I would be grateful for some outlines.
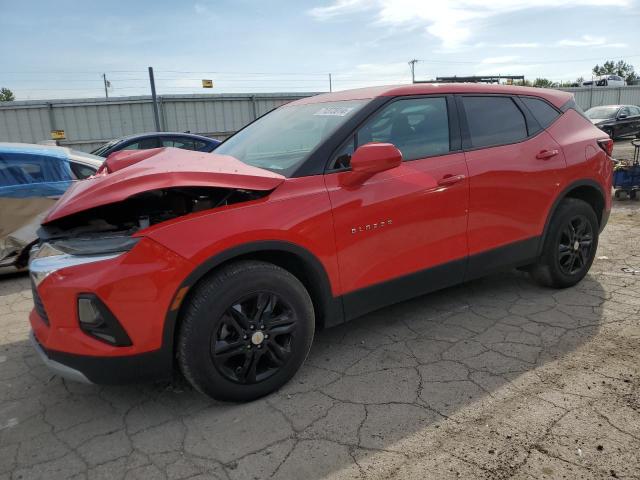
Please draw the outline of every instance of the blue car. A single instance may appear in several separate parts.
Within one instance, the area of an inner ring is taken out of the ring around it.
[[[36,232],[41,220],[61,195],[68,189],[72,182],[94,175],[105,159],[93,155],[63,147],[13,143],[0,143],[0,274],[22,269],[29,247],[37,237]]]
[[[103,145],[91,152],[94,155],[106,158],[111,153],[122,150],[140,150],[164,147],[171,147],[204,152],[212,152],[221,142],[217,140],[202,136],[188,133],[154,132],[147,133],[117,138]]]

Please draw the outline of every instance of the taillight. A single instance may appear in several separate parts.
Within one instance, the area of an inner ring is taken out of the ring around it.
[[[612,156],[613,151],[614,143],[612,139],[608,138],[609,139],[601,139],[597,141],[599,146],[603,149],[608,156]]]

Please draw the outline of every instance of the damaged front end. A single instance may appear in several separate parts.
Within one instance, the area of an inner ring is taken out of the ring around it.
[[[139,233],[147,228],[182,217],[246,202],[258,200],[266,196],[283,181],[284,177],[269,171],[246,165],[232,157],[167,148],[154,151],[152,155],[139,156],[140,160],[116,171],[102,174],[74,185],[51,210],[38,231],[39,240],[32,250],[30,268],[36,286],[52,272],[67,266],[112,258],[132,249],[144,235]]]
[[[176,187],[140,193],[122,201],[89,209],[42,225],[38,231],[39,242],[31,249],[30,268],[34,289],[49,275],[63,268],[112,259],[132,249],[143,237],[135,235],[140,231],[157,224],[188,215],[238,203],[259,199],[267,195],[269,191],[254,191],[241,189],[196,187]],[[46,318],[46,314],[40,311],[41,317]]]
[[[103,205],[43,224],[37,233],[41,242],[55,242],[58,248],[70,254],[87,255],[125,251],[135,243],[134,234],[153,225],[191,214],[258,199],[267,195],[269,191],[256,191],[240,189],[207,187],[175,187],[144,192],[113,204]]]

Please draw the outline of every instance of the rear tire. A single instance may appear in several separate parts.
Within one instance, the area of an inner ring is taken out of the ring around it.
[[[577,284],[587,273],[594,259],[598,244],[599,222],[593,209],[589,204],[579,199],[567,198],[561,202],[551,221],[550,227],[545,239],[542,256],[530,271],[534,280],[544,286],[555,288],[566,288]]]
[[[199,283],[191,294],[183,315],[177,346],[178,363],[185,378],[198,390],[215,399],[227,401],[249,401],[266,395],[278,389],[293,377],[306,358],[312,344],[315,322],[313,306],[308,293],[300,281],[288,271],[270,263],[255,261],[240,261],[223,267]]]

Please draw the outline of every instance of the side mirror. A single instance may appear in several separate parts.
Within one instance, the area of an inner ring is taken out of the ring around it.
[[[367,143],[357,148],[351,158],[351,166],[352,172],[357,173],[373,174],[391,169],[400,166],[402,161],[402,154],[398,148],[391,144],[387,143]]]
[[[618,115],[618,119],[624,119],[628,117],[629,116],[625,113],[621,113]]]

